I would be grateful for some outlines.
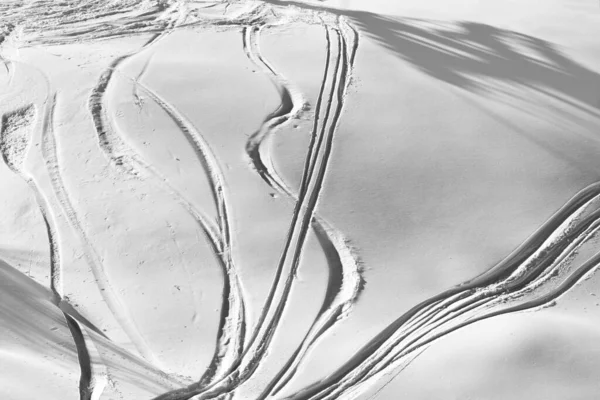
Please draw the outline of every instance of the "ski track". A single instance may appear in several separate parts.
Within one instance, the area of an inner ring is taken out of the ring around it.
[[[307,355],[309,350],[316,340],[335,324],[350,313],[352,305],[356,302],[363,286],[363,280],[358,260],[340,232],[336,230],[324,220],[316,216],[312,222],[314,230],[326,254],[329,254],[330,266],[330,274],[334,276],[330,281],[327,290],[327,294],[321,310],[317,319],[299,347],[295,356],[291,358],[279,377],[281,381],[278,386],[273,389],[274,395],[286,384],[290,381],[303,359]],[[354,35],[353,48],[350,58],[350,68],[352,67],[356,46],[358,42],[358,37]],[[314,170],[314,163],[310,170]]]
[[[115,59],[101,76],[89,99],[89,107],[98,137],[100,148],[110,163],[120,171],[151,182],[160,182],[159,188],[166,191],[193,216],[208,239],[214,253],[218,255],[223,252],[224,244],[217,234],[212,222],[202,213],[198,211],[184,195],[171,185],[168,179],[157,170],[143,160],[115,131],[107,117],[104,109],[103,100],[109,84],[115,72],[122,63],[154,44],[172,32],[177,21],[169,25],[168,29],[155,35],[139,50]],[[143,356],[153,364],[158,366],[158,361],[151,353],[147,345],[141,341],[141,334],[137,331],[127,330],[130,337],[136,337],[135,343]],[[136,87],[141,85],[137,82]]]
[[[79,237],[83,245],[83,254],[91,268],[101,293],[108,307],[120,307],[121,305],[117,298],[103,296],[115,296],[103,269],[102,262],[84,230],[61,177],[53,125],[53,118],[56,102],[56,96],[52,96],[47,104],[44,120],[44,126],[42,132],[42,153],[51,182],[54,194],[57,199],[62,212],[66,216],[70,226]],[[80,385],[80,393],[90,396],[91,400],[99,399],[109,375],[97,351],[91,335],[87,334],[89,330],[101,338],[109,340],[102,332],[94,327],[82,316],[77,313],[68,303],[61,301],[58,307],[74,321],[77,326],[67,320],[71,332],[77,334],[81,331],[81,336],[74,337],[76,344],[85,344],[85,348],[82,348],[82,354],[79,358],[83,377],[90,376],[91,380],[86,383],[86,379],[82,378]],[[156,364],[147,364],[146,368],[159,376],[166,376],[164,372],[156,368]],[[127,322],[118,321],[121,312],[110,309],[118,323],[127,324]],[[134,355],[127,352],[123,354],[133,359],[138,359]],[[85,364],[88,359],[92,362]]]
[[[96,349],[95,345],[90,337],[85,330],[86,328],[81,326],[75,319],[66,313],[64,313],[67,324],[76,344],[81,373],[79,385],[80,400],[100,400],[105,387],[108,382],[108,371]]]
[[[42,133],[42,153],[51,181],[52,188],[64,215],[66,216],[70,226],[78,235],[82,242],[84,255],[91,268],[102,295],[107,305],[121,326],[127,326],[128,321],[119,321],[119,318],[130,318],[126,310],[121,304],[104,271],[101,260],[86,233],[74,208],[61,176],[54,135],[53,120],[56,103],[56,96],[52,96],[47,105]],[[95,346],[86,332],[87,327],[81,325],[73,314],[65,312],[65,306],[62,302],[58,305],[66,315],[69,328],[74,336],[75,341],[77,345],[82,376],[80,383],[81,400],[93,399],[101,394],[106,381],[107,371],[99,355],[91,350]]]
[[[102,75],[90,98],[90,109],[98,135],[100,146],[112,165],[128,173],[146,180],[156,178],[164,187],[199,223],[202,229],[210,239],[213,250],[224,270],[225,281],[224,296],[217,349],[209,367],[201,380],[202,384],[208,382],[223,369],[234,363],[241,353],[245,334],[245,311],[241,285],[237,276],[231,251],[232,243],[229,212],[226,201],[226,192],[223,175],[210,147],[192,124],[173,107],[156,93],[139,82],[139,78],[133,81],[134,87],[143,89],[169,116],[184,134],[207,173],[215,202],[217,206],[219,221],[219,236],[213,226],[212,222],[191,204],[182,193],[174,188],[166,177],[145,161],[114,131],[106,117],[103,105],[103,98],[113,74],[124,61],[133,57],[170,32],[169,31],[152,39],[139,51],[117,58]]]
[[[62,276],[62,266],[58,238],[58,234],[55,229],[56,223],[56,218],[52,213],[47,201],[32,177],[28,177],[26,181],[34,194],[45,225],[49,242],[51,279],[50,288],[53,294],[53,303],[61,310],[74,342],[76,348],[80,370],[80,377],[79,386],[80,400],[92,400],[99,399],[105,384],[106,368],[97,354],[90,354],[90,350],[94,345],[88,336],[84,334],[81,326],[75,319],[64,310],[63,303],[64,286]],[[28,176],[23,173],[23,177]],[[96,367],[92,367],[95,363]]]
[[[299,347],[284,368],[266,389],[261,398],[266,397],[277,382],[281,381],[278,387],[273,390],[274,394],[291,379],[299,364],[313,343],[327,330],[348,313],[351,306],[357,299],[362,283],[358,263],[351,250],[346,244],[341,233],[333,228],[323,219],[315,215],[312,221],[313,229],[327,257],[331,276],[325,300],[319,314]],[[289,93],[297,93],[282,76],[265,60],[260,51],[259,40],[261,27],[246,27],[244,31],[244,48],[249,59],[271,77],[280,94],[282,101],[280,108],[270,116],[259,130],[249,138],[246,148],[255,168],[268,185],[293,201],[300,201],[276,171],[271,160],[270,153],[263,157],[261,147],[267,146],[267,141],[274,130],[281,126],[300,112],[301,96]],[[325,27],[327,46],[324,76],[317,101],[312,135],[309,149],[313,149],[318,125],[323,93],[325,89],[329,72],[330,46],[329,30]],[[305,194],[307,181],[313,173],[316,160],[309,151],[310,166],[301,185],[300,193]],[[327,113],[324,119],[323,128],[326,124],[335,85],[332,83],[332,91],[327,102]],[[288,104],[295,96],[296,100]],[[321,131],[320,140],[324,136]],[[269,159],[266,163],[263,158]]]
[[[53,189],[61,207],[71,226],[81,239],[83,246],[83,251],[87,261],[91,268],[98,286],[105,302],[122,328],[126,333],[144,358],[157,362],[135,324],[133,319],[128,310],[122,303],[118,295],[111,284],[101,257],[85,231],[61,176],[52,121],[52,110],[48,115],[49,120],[42,139],[42,153],[50,176]],[[54,105],[50,108],[54,110]]]
[[[134,99],[134,103],[140,108],[140,113],[143,108],[143,104],[144,102],[138,91],[139,91],[139,82],[141,82],[153,57],[154,53],[151,53],[146,59],[144,64],[141,70],[138,75],[134,78],[132,88],[132,95]]]
[[[600,223],[600,210],[581,216],[586,211],[600,206],[600,193],[600,184],[594,184],[577,195],[514,253],[492,270],[482,276],[434,297],[416,306],[391,325],[358,352],[354,358],[329,378],[293,395],[288,399],[325,399],[344,398],[355,386],[365,384],[369,386],[376,384],[374,378],[377,373],[388,372],[395,368],[413,353],[456,330],[485,319],[504,314],[539,308],[552,303],[595,269],[600,261],[600,255],[596,255],[572,271],[568,269],[568,259],[598,231]],[[536,298],[536,290],[549,290]],[[518,302],[528,296],[533,299]]]
[[[233,16],[228,15],[229,3],[221,16],[205,16],[178,0],[143,0],[140,7],[132,0],[117,3],[91,0],[69,8],[67,2],[48,6],[48,12],[25,28],[20,28],[32,6],[22,5],[1,8],[11,22],[5,37],[15,31],[21,42],[28,44],[64,44],[82,40],[96,40],[150,33],[155,34],[141,49],[116,58],[102,74],[90,96],[88,105],[102,152],[117,170],[137,178],[150,181],[169,194],[194,218],[205,235],[223,271],[224,280],[223,303],[215,352],[206,373],[195,384],[157,396],[155,400],[232,399],[238,387],[250,380],[267,355],[278,330],[298,269],[306,237],[312,228],[326,256],[330,275],[321,309],[293,355],[262,391],[259,400],[276,397],[291,380],[320,337],[349,313],[357,300],[363,285],[358,259],[342,234],[316,213],[338,127],[347,95],[360,37],[357,31],[341,17],[333,17],[325,12],[303,12],[298,2],[284,8],[253,1]],[[115,130],[106,114],[103,101],[111,79],[124,63],[146,50],[177,28],[194,25],[201,26],[243,27],[243,47],[248,58],[270,77],[280,96],[280,105],[248,139],[245,149],[254,169],[268,185],[295,204],[285,244],[268,294],[253,332],[246,333],[244,293],[232,255],[231,213],[228,207],[225,180],[216,156],[202,135],[184,115],[141,81],[152,56],[148,57],[138,76],[132,79],[133,100],[142,108],[141,91],[151,98],[175,123],[193,149],[208,178],[218,216],[217,224],[195,207],[162,173],[142,159],[132,146]],[[372,339],[333,374],[286,397],[291,400],[352,399],[373,388],[381,387],[382,378],[406,366],[434,342],[465,326],[500,315],[548,307],[596,269],[600,261],[600,253],[579,264],[573,264],[579,250],[600,233],[600,182],[579,192],[515,251],[493,268],[477,277],[428,299],[410,309]],[[291,119],[303,113],[303,97],[260,52],[260,34],[262,29],[292,21],[323,25],[326,36],[326,63],[317,102],[311,135],[298,194],[292,190],[274,167],[269,145],[273,134]],[[25,108],[3,116],[0,149],[7,166],[27,182],[34,193],[48,234],[51,271],[50,285],[56,305],[62,310],[76,345],[81,370],[80,400],[98,400],[110,378],[86,329],[95,329],[62,300],[62,271],[55,217],[37,183],[22,167],[30,142],[10,133],[33,124]],[[143,356],[155,367],[158,363],[128,312],[112,288],[96,249],[87,236],[62,180],[52,125],[55,97],[47,100],[42,133],[42,152],[56,198],[70,225],[81,238],[85,255],[108,307]],[[37,39],[34,34],[44,24],[50,27]],[[2,59],[11,79],[14,68],[7,68],[11,61]],[[274,9],[288,12],[288,16],[279,16]],[[297,13],[290,21],[289,10]]]
[[[94,394],[98,400],[102,390],[101,386],[95,387],[96,377],[92,375],[91,360],[88,349],[92,342],[82,332],[76,320],[67,313],[62,306],[64,288],[62,276],[62,265],[56,229],[56,217],[52,212],[47,200],[41,191],[35,177],[31,176],[24,168],[24,161],[28,154],[31,143],[31,138],[37,113],[34,106],[30,105],[26,108],[22,109],[3,117],[3,122],[1,140],[2,156],[14,173],[20,176],[28,185],[34,196],[43,220],[49,243],[50,267],[50,282],[49,286],[52,293],[52,301],[62,312],[76,347],[80,369],[80,380],[79,384],[80,400],[91,400]],[[11,140],[7,138],[16,130],[22,130],[22,140]],[[98,368],[104,368],[96,356],[93,360],[98,363]],[[53,97],[46,101],[53,108]],[[46,117],[42,123],[42,130],[46,129]],[[20,118],[12,119],[11,116]]]
[[[227,202],[227,195],[224,176],[213,151],[200,133],[188,119],[155,92],[141,83],[137,82],[144,92],[167,113],[187,139],[198,159],[203,166],[210,183],[213,199],[217,206],[219,221],[220,246],[217,250],[221,256],[222,266],[224,270],[225,283],[223,313],[221,320],[217,349],[205,376],[201,377],[201,383],[206,384],[230,368],[237,360],[241,354],[244,345],[246,328],[244,296],[231,251],[233,246],[231,232],[231,224]]]
[[[346,44],[346,38],[341,29],[336,31],[338,39],[338,55],[334,74],[339,85],[333,85],[336,99],[335,111],[328,130],[324,128],[319,131],[327,138],[318,141],[316,149],[309,148],[303,179],[309,182],[304,190],[299,194],[285,246],[268,296],[262,309],[257,326],[253,332],[239,365],[229,376],[204,389],[192,388],[159,396],[157,399],[187,399],[193,397],[198,399],[213,398],[230,393],[252,376],[265,356],[279,324],[298,268],[302,249],[309,227],[315,220],[314,213],[324,179],[333,144],[333,137],[338,125],[343,108],[350,70],[348,60],[349,54]],[[266,165],[261,161],[259,151],[253,151],[253,144],[258,148],[260,144],[266,138],[269,131],[285,122],[295,111],[299,110],[298,104],[285,100],[292,98],[291,91],[282,85],[278,86],[282,99],[282,106],[269,117],[261,129],[250,137],[246,148],[252,160],[258,160],[254,165],[261,167]],[[277,78],[280,74],[252,49],[257,49],[254,35],[260,30],[250,26],[243,31],[245,48],[250,59],[257,60]],[[265,166],[262,176],[268,182],[278,182]],[[283,193],[288,194],[285,184],[279,184]],[[330,320],[338,317],[334,308]],[[314,163],[312,171],[307,167]],[[316,177],[306,176],[310,172]],[[284,279],[283,286],[279,282]]]

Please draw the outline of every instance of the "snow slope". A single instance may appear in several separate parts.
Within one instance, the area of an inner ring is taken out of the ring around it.
[[[11,0],[0,3],[0,98],[1,206],[0,249],[0,395],[10,399],[31,399],[41,393],[49,399],[278,399],[573,398],[590,399],[600,392],[598,370],[600,355],[593,345],[600,331],[597,270],[599,209],[600,47],[600,6],[588,0],[515,1],[433,0],[414,2],[340,0],[334,1],[195,1],[173,0],[56,2]]]

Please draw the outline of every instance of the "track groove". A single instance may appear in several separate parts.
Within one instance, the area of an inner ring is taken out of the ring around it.
[[[189,120],[151,89],[141,84],[137,83],[170,117],[184,134],[189,143],[203,167],[209,180],[214,202],[217,206],[219,221],[219,236],[213,233],[215,243],[220,243],[217,252],[220,257],[225,279],[223,314],[221,318],[217,348],[207,372],[201,379],[202,384],[206,384],[229,368],[237,361],[242,352],[244,345],[246,330],[244,296],[232,254],[233,243],[231,233],[231,224],[227,202],[227,194],[224,176],[218,164],[215,154],[203,137]],[[186,209],[196,214],[195,210],[186,200]]]
[[[63,294],[64,290],[62,264],[58,234],[55,227],[57,223],[46,198],[40,189],[35,177],[28,173],[24,166],[31,144],[37,113],[35,106],[31,105],[29,107],[19,110],[15,113],[3,116],[0,141],[3,158],[12,171],[19,176],[26,182],[34,196],[44,223],[49,245],[50,271],[50,282],[49,286],[52,294],[52,301],[54,305],[60,308],[71,333],[77,351],[80,370],[80,380],[79,384],[80,400],[91,400],[94,393],[99,397],[103,389],[103,385],[95,386],[95,376],[92,375],[91,364],[88,348],[92,343],[84,337],[77,322],[63,308]],[[54,109],[54,96],[46,98],[46,112],[41,124],[42,138],[49,125],[49,117]]]

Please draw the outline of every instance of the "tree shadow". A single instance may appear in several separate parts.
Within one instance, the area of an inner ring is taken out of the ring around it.
[[[454,86],[474,92],[493,89],[486,83],[490,80],[512,86],[520,86],[564,103],[593,116],[600,117],[600,75],[570,59],[553,44],[542,39],[480,23],[464,21],[453,23],[444,23],[412,19],[390,17],[367,13],[351,16],[357,26],[378,43],[428,75]]]
[[[573,107],[577,110],[594,117],[600,118],[600,75],[566,56],[556,45],[536,37],[480,23],[466,21],[446,22],[381,15],[362,11],[342,10],[325,6],[291,1],[267,0],[270,4],[282,6],[294,6],[314,11],[325,11],[348,18],[366,36],[424,73],[458,88],[478,93],[491,92],[510,94],[510,87],[526,88],[534,93]]]

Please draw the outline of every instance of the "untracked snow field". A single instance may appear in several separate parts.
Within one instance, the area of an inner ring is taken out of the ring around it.
[[[0,0],[0,400],[17,400],[398,400],[594,400],[600,398],[600,212],[600,2],[593,0],[229,0]]]

